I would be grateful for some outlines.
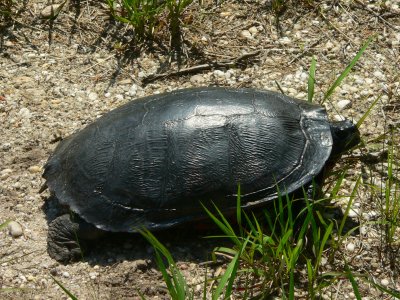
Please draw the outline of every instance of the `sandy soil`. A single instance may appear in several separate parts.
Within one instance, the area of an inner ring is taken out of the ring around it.
[[[0,224],[10,219],[21,225],[24,234],[14,238],[6,227],[0,233],[0,299],[60,299],[67,298],[50,276],[55,277],[80,299],[137,299],[139,290],[149,299],[168,299],[165,285],[154,263],[152,248],[140,236],[120,236],[103,239],[80,263],[61,265],[49,257],[46,251],[47,221],[42,209],[49,193],[40,194],[42,167],[59,140],[80,129],[106,112],[135,98],[185,87],[214,85],[278,90],[278,84],[286,94],[306,100],[308,71],[312,56],[317,59],[316,100],[321,101],[324,93],[369,37],[376,37],[352,72],[325,105],[333,120],[344,116],[358,121],[377,97],[382,96],[361,128],[363,139],[368,142],[363,150],[353,154],[357,159],[349,173],[342,193],[346,194],[354,184],[354,178],[362,173],[364,182],[379,186],[385,175],[378,172],[379,167],[365,163],[360,157],[369,153],[374,157],[382,148],[382,142],[369,142],[392,127],[399,138],[400,79],[400,9],[397,1],[368,1],[368,6],[361,1],[323,1],[286,10],[278,20],[271,10],[268,1],[252,1],[246,2],[224,1],[218,6],[210,3],[194,4],[185,11],[183,34],[184,46],[180,64],[168,54],[169,45],[167,29],[160,24],[157,41],[139,48],[130,42],[132,35],[131,30],[110,20],[107,10],[96,1],[70,1],[53,23],[39,17],[47,1],[31,0],[13,22],[1,26],[0,63],[0,133]],[[384,285],[400,290],[400,283],[379,251],[381,232],[368,222],[379,216],[378,204],[371,202],[367,188],[354,201],[351,217],[362,225],[360,233],[350,238],[343,246],[355,271],[370,274]],[[222,243],[199,238],[189,229],[164,233],[163,240],[170,248],[188,282],[200,291],[206,270],[211,277],[220,266],[207,266],[211,250]],[[172,72],[209,63],[219,63],[219,67],[176,76],[165,76],[149,82],[150,75]],[[350,282],[337,282],[330,293],[341,299],[354,299]],[[360,292],[370,299],[383,299],[381,294],[366,284]],[[345,198],[337,207],[347,203]]]

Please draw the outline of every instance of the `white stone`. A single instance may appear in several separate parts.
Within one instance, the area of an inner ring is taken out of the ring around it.
[[[221,77],[221,78],[225,77],[225,73],[223,71],[219,70],[216,70],[213,72],[216,77]]]
[[[62,2],[64,3],[50,5],[45,7],[40,13],[40,16],[43,18],[50,18],[55,17],[58,15],[65,4],[65,2]]]
[[[348,214],[349,217],[354,218],[358,216],[359,214],[359,210],[357,208],[354,208],[350,209],[350,210]]]
[[[34,166],[30,166],[28,169],[29,172],[32,173],[37,173],[41,171],[41,167],[37,165],[32,165]]]
[[[124,98],[125,97],[121,94],[117,94],[116,96],[115,94],[115,99],[119,101],[122,101]]]
[[[28,108],[24,107],[20,109],[19,114],[21,118],[25,119],[29,119],[31,116],[31,114]]]
[[[89,100],[94,101],[98,99],[98,97],[97,93],[93,92],[90,92],[88,95]]]
[[[66,278],[69,278],[70,276],[70,275],[67,271],[63,271],[65,272],[62,272],[62,276]]]
[[[249,32],[253,35],[257,34],[258,33],[258,29],[254,26],[250,28],[249,27]]]
[[[366,77],[365,82],[369,85],[373,84],[373,79],[369,78],[367,78]]]
[[[133,84],[130,88],[128,92],[129,95],[131,96],[135,96],[137,94],[138,86],[135,84]]]
[[[385,75],[380,71],[378,70],[374,72],[373,75],[379,79],[384,79],[385,77]]]
[[[0,172],[0,176],[1,175],[12,173],[12,169],[8,168],[4,169]]]
[[[5,151],[9,151],[11,148],[11,143],[3,143],[1,147],[1,149]]]
[[[290,44],[292,42],[290,38],[288,37],[284,37],[280,39],[279,38],[279,42],[283,44]]]
[[[364,226],[361,226],[360,229],[360,233],[363,234],[367,234],[368,232],[368,228]]]
[[[199,74],[197,74],[192,76],[191,75],[190,81],[191,83],[196,84],[203,83],[205,80],[203,76]]]
[[[366,218],[368,220],[375,220],[377,218],[378,214],[378,212],[374,211],[369,211],[368,213],[367,211]]]
[[[21,225],[18,222],[14,221],[10,221],[8,225],[8,229],[11,236],[15,238],[19,237],[23,234],[23,230]]]
[[[346,245],[346,249],[350,252],[354,252],[355,248],[355,245],[353,243],[349,243]]]
[[[385,278],[381,280],[381,284],[384,286],[388,286],[389,284],[389,280]]]
[[[251,31],[246,30],[242,30],[244,31],[241,31],[240,35],[245,38],[250,39],[252,39],[253,38],[251,33],[249,32]]]
[[[334,46],[334,44],[329,40],[328,40],[325,45],[326,49],[332,49]]]

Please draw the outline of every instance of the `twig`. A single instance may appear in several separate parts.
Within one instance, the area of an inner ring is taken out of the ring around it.
[[[156,80],[173,76],[185,75],[188,74],[195,73],[206,70],[210,70],[214,68],[231,68],[235,66],[244,60],[258,55],[262,50],[258,50],[256,51],[244,54],[230,61],[226,62],[212,62],[186,68],[180,70],[163,73],[159,74],[155,74],[148,76],[143,79],[143,84],[147,84]]]
[[[397,28],[395,27],[387,21],[385,20],[381,14],[377,13],[373,10],[367,6],[362,2],[359,0],[355,0],[355,2],[362,6],[362,9],[364,9],[372,13],[373,15],[381,20],[388,26],[392,29],[395,30],[397,30]]]
[[[113,57],[114,56],[116,55],[114,54],[111,55],[100,61],[88,67],[79,73],[82,73],[80,74],[85,73],[96,66],[103,63],[105,61]]]
[[[321,37],[320,39],[319,39],[313,43],[303,51],[292,59],[289,63],[290,64],[291,64],[295,61],[302,57],[303,56],[308,52],[314,47],[319,44],[322,39]]]
[[[351,39],[343,32],[339,29],[329,20],[326,17],[322,12],[320,12],[320,16],[336,31],[345,37],[347,40],[348,41],[353,45],[352,40],[353,39]]]

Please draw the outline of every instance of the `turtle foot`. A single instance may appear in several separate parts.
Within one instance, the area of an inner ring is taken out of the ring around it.
[[[57,261],[65,264],[71,262],[76,261],[83,258],[83,245],[79,238],[83,220],[76,220],[68,214],[65,214],[58,217],[52,221],[49,225],[47,244],[48,248],[48,252],[50,256]]]

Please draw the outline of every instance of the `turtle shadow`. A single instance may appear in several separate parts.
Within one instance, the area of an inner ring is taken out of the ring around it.
[[[360,222],[357,220],[351,217],[347,216],[345,216],[341,207],[336,205],[335,205],[330,204],[326,205],[324,209],[324,213],[327,218],[328,219],[334,222],[339,225],[340,224],[344,221],[344,225],[341,234],[343,236],[347,234],[351,235],[352,236],[358,235],[360,232]]]
[[[176,262],[182,261],[196,263],[203,263],[211,260],[211,256],[214,249],[221,246],[232,247],[232,242],[228,237],[223,238],[224,234],[211,219],[204,219],[201,221],[195,221],[153,232],[152,233],[168,250]],[[152,245],[139,233],[121,233],[103,232],[100,238],[91,240],[79,241],[81,247],[82,253],[80,261],[87,262],[89,265],[110,266],[123,262],[128,261],[134,262],[139,260],[149,262],[154,262],[155,253]],[[342,235],[348,234],[355,235],[359,233],[359,223],[351,218],[345,217],[340,207],[327,203],[324,206],[324,214],[329,215],[329,219],[338,224],[345,220],[345,224],[343,228]],[[46,219],[48,223],[57,218],[60,214],[68,212],[68,208],[62,207],[54,196],[50,196],[46,200],[42,208],[45,213]],[[247,211],[248,215],[253,215],[263,228],[267,226],[265,214],[270,213],[274,208],[273,201],[263,206],[256,210]],[[305,202],[298,201],[292,205],[292,214],[297,215],[305,206]],[[234,216],[228,219],[236,233],[238,230],[238,225]],[[296,227],[300,227],[305,217],[301,217],[297,221]]]
[[[152,233],[168,250],[175,261],[182,261],[194,263],[201,263],[211,260],[211,253],[217,247],[230,244],[227,239],[206,238],[209,236],[221,235],[221,232],[216,228],[206,230],[208,231],[194,229],[193,224],[187,224],[184,226],[179,226]],[[153,246],[139,233],[106,233],[104,237],[94,241],[90,241],[87,254],[83,256],[83,260],[92,265],[108,266],[127,261],[145,260],[146,261],[154,261],[155,253]]]
[[[199,263],[210,260],[212,251],[217,247],[229,245],[229,240],[221,238],[207,238],[213,236],[221,236],[222,232],[217,227],[211,220],[205,220],[201,223],[197,222],[191,222],[161,230],[152,232],[153,235],[168,249],[175,261],[184,261],[188,262]],[[109,266],[126,261],[135,261],[140,260],[153,261],[155,253],[151,244],[139,233],[119,233],[102,231],[98,238],[91,240],[79,240],[78,243],[81,247],[81,258],[74,262],[86,262],[90,265]],[[49,224],[59,216],[70,212],[68,207],[61,206],[54,195],[50,195],[49,197],[45,197],[42,209],[45,215],[46,222]]]

